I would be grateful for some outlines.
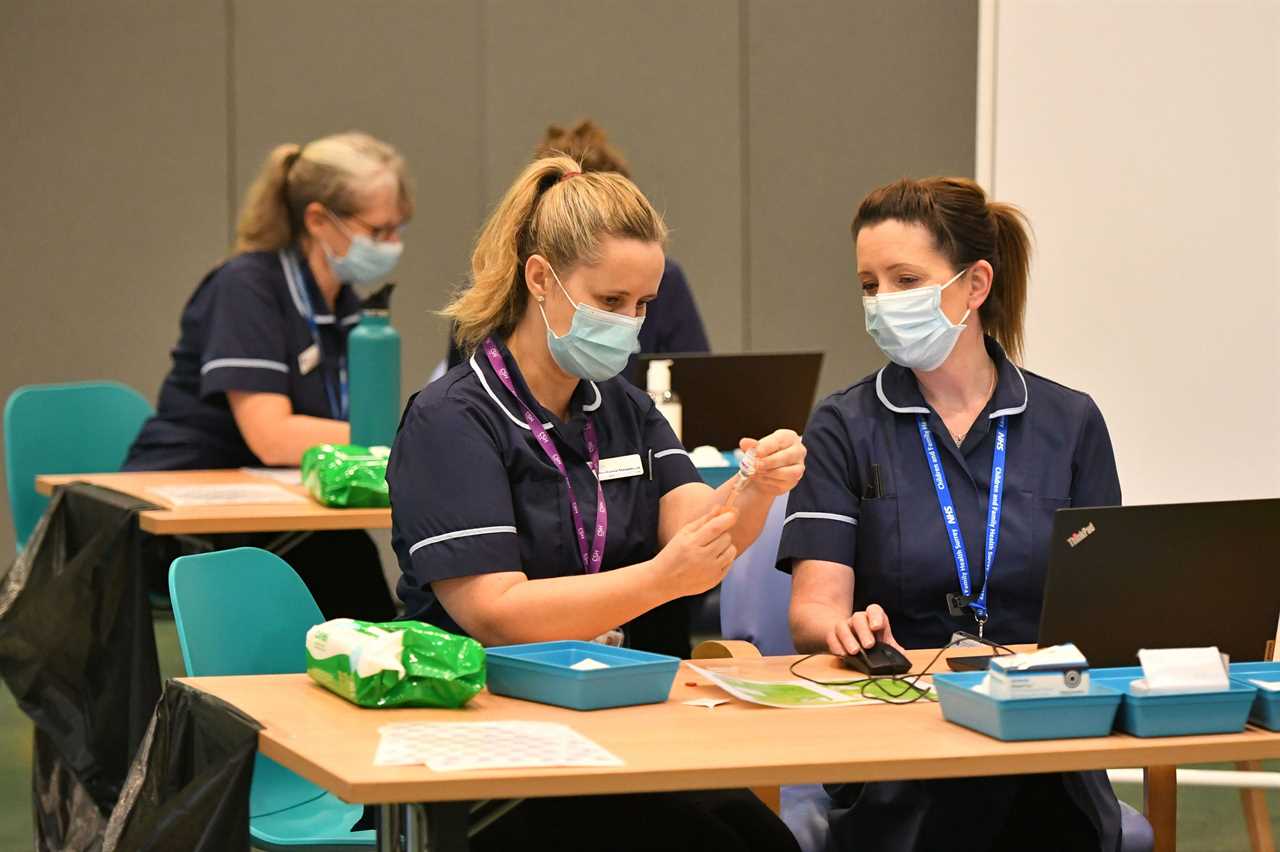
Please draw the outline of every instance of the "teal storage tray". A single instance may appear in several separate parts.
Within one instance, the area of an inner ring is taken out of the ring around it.
[[[588,710],[663,702],[667,699],[680,663],[676,657],[582,641],[555,641],[486,648],[487,685],[490,693],[580,710]],[[583,671],[575,670],[571,666],[587,658],[607,664],[609,668]]]
[[[1121,699],[1120,692],[1091,682],[1089,692],[1077,696],[1042,698],[1000,699],[972,690],[986,676],[983,672],[937,674],[933,677],[944,719],[1004,741],[1057,739],[1107,736],[1111,731]]]
[[[725,482],[732,478],[739,470],[739,462],[733,452],[724,452],[723,455],[728,463],[726,467],[700,467],[696,468],[699,474],[705,483],[713,488],[717,488]]]
[[[1135,695],[1130,690],[1130,684],[1143,675],[1140,666],[1092,670],[1091,677],[1094,681],[1119,690],[1124,697],[1116,721],[1116,728],[1138,737],[1156,737],[1239,732],[1244,729],[1257,689],[1234,681],[1226,691],[1164,695]]]
[[[1258,688],[1249,717],[1250,722],[1272,731],[1280,731],[1280,693],[1265,690]],[[1230,677],[1242,685],[1248,685],[1249,677],[1272,681],[1280,680],[1280,662],[1251,662],[1230,664]]]

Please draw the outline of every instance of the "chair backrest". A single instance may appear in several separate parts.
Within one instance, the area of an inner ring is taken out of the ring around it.
[[[169,574],[169,587],[177,631],[187,674],[193,676],[299,673],[305,671],[305,635],[308,629],[324,620],[312,596],[296,572],[278,556],[262,549],[248,547],[181,557],[173,561]]]
[[[5,459],[8,491],[18,547],[20,551],[48,504],[49,499],[35,492],[34,478],[39,474],[112,472],[120,468],[144,421],[154,412],[149,402],[130,387],[116,382],[88,382],[82,383],[23,386],[14,391],[7,400],[4,413]]]
[[[752,643],[766,656],[795,654],[790,632],[788,614],[791,585],[791,575],[778,571],[775,566],[787,504],[786,497],[775,498],[758,539],[739,556],[721,584],[720,611],[722,636],[727,639],[744,640]]]
[[[181,557],[173,561],[169,574],[169,587],[175,621],[186,673],[191,676],[299,673],[305,670],[305,633],[324,619],[311,594],[293,569],[278,556],[262,549],[247,547]],[[325,791],[261,754],[257,756],[249,804],[251,818],[277,813],[323,796]]]

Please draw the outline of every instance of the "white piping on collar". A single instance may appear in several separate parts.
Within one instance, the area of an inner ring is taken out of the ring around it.
[[[595,398],[594,402],[588,405],[583,405],[583,412],[593,412],[599,409],[602,402],[602,398],[600,390],[594,381],[589,381],[595,393]]]
[[[493,401],[506,415],[512,421],[522,428],[528,431],[532,431],[530,426],[521,419],[516,417],[498,398],[490,387],[479,366],[474,355],[470,359],[470,366],[479,378],[484,389],[488,395]],[[548,422],[542,424],[544,428],[550,430],[554,428],[554,424]]]
[[[1024,397],[1021,405],[992,412],[989,416],[989,419],[994,419],[1006,415],[1015,415],[1024,412],[1027,406],[1029,394],[1028,388],[1024,377],[1020,369],[1014,364],[1010,363],[1019,377],[1022,383],[1024,393]]]
[[[928,414],[929,410],[923,407],[909,406],[899,407],[890,402],[883,391],[882,376],[886,366],[877,373],[876,382],[876,390],[878,398],[887,408],[896,413],[909,413]],[[989,414],[989,419],[995,419],[1002,416],[1020,414],[1024,412],[1028,404],[1029,393],[1025,378],[1020,370],[1016,365],[1010,364],[1017,374],[1023,386],[1024,396],[1020,405],[995,411]]]
[[[297,259],[293,254],[291,249],[279,249],[278,254],[285,276],[290,295],[299,314],[305,319],[308,314],[303,302],[302,293],[298,288],[302,284],[298,279],[302,275]],[[327,321],[333,322],[332,314]],[[320,323],[320,318],[316,317],[316,322]]]
[[[332,314],[317,315],[313,318],[318,325],[324,325],[337,324],[344,327],[356,325],[361,321],[361,312],[356,312],[339,318]]]
[[[928,414],[929,410],[925,407],[911,406],[902,407],[896,406],[888,400],[883,390],[882,381],[883,371],[888,368],[886,364],[877,374],[876,379],[876,392],[879,399],[887,408],[896,413],[909,413]]]

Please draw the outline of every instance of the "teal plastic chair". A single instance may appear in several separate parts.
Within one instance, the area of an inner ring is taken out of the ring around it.
[[[181,557],[173,561],[169,574],[169,588],[184,664],[190,676],[302,673],[305,669],[305,636],[308,629],[324,620],[310,593],[294,570],[275,554],[256,548],[240,548]],[[261,754],[257,755],[250,797],[250,831],[254,847],[272,850],[312,850],[359,847],[373,848],[376,842],[374,830],[349,831],[363,814],[363,806],[348,804]]]
[[[5,459],[8,491],[19,553],[48,505],[48,499],[35,491],[34,479],[39,474],[109,472],[119,470],[144,421],[154,412],[149,402],[130,387],[116,382],[90,382],[66,384],[31,385],[18,388],[9,396],[4,412]]]

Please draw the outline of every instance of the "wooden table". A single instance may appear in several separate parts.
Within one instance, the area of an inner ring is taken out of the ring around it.
[[[159,535],[196,536],[235,533],[279,533],[302,534],[326,530],[378,529],[391,528],[390,509],[331,509],[309,499],[304,503],[161,508],[141,512],[138,519],[142,530]],[[156,497],[148,493],[150,488],[167,485],[267,485],[272,481],[240,470],[209,470],[205,471],[181,471],[43,475],[36,478],[36,489],[40,494],[51,495],[54,487],[74,482],[85,482],[156,503]],[[281,486],[305,494],[301,486]]]
[[[221,698],[264,724],[259,739],[260,751],[347,801],[382,805],[384,815],[396,810],[388,805],[423,803],[425,825],[434,825],[431,809],[441,803],[573,795],[1033,773],[1280,757],[1280,735],[1251,727],[1241,734],[1148,739],[1116,734],[1103,738],[1005,743],[944,721],[936,704],[779,710],[734,701],[712,710],[681,704],[689,698],[727,696],[684,665],[667,703],[584,713],[481,693],[463,710],[365,710],[353,706],[300,675],[191,678],[184,682]],[[590,737],[626,761],[622,767],[435,773],[423,767],[377,767],[372,764],[380,724],[409,720],[434,722],[512,720],[561,722]],[[792,657],[699,661],[698,665],[733,666],[740,675],[785,680]],[[814,658],[800,671],[830,681],[854,676],[827,658]],[[917,667],[927,662],[934,652],[911,652]],[[387,837],[379,848],[395,849]]]

